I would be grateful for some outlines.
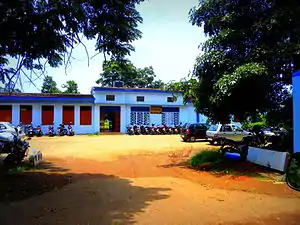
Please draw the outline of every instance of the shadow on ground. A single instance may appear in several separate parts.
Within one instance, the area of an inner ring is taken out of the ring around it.
[[[0,188],[0,220],[2,225],[11,225],[20,224],[24,225],[45,224],[62,224],[66,225],[83,224],[132,224],[134,221],[134,215],[145,210],[151,202],[168,198],[167,192],[171,190],[165,188],[143,187],[134,185],[131,180],[102,174],[89,174],[85,173],[81,174],[68,173],[64,168],[58,168],[46,162],[40,170],[30,171],[16,171],[0,174],[1,183]]]
[[[192,167],[188,161],[188,159],[182,159],[170,158],[171,163],[157,166],[164,168],[174,168],[174,167],[207,172],[217,177],[228,176],[229,174],[233,178],[244,176],[259,178],[264,179],[273,179],[275,180],[283,174],[269,168],[263,167],[247,161],[225,161],[216,165],[212,165],[211,163],[207,163],[200,165],[197,167]]]

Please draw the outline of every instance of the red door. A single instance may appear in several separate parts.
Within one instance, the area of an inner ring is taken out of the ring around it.
[[[67,125],[69,124],[73,125],[75,124],[74,121],[74,106],[63,106],[63,120],[62,118],[63,124]]]
[[[21,105],[20,108],[20,122],[24,124],[31,124],[32,122],[32,105]]]
[[[5,122],[12,122],[12,105],[0,105],[0,121]]]

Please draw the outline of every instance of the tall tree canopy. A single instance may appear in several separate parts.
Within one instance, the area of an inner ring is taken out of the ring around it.
[[[199,81],[193,87],[194,92],[193,99],[198,111],[218,121],[228,121],[229,115],[234,114],[241,120],[260,112],[281,112],[290,103],[289,99],[291,95],[287,88],[291,83],[291,74],[300,67],[300,6],[297,0],[260,0],[250,1],[204,0],[200,0],[199,5],[190,10],[190,20],[192,24],[204,28],[204,32],[210,38],[201,46],[204,53],[197,58],[192,75]]]
[[[115,80],[116,81],[124,81],[124,86],[134,88],[162,88],[165,84],[160,80],[155,80],[156,76],[153,67],[137,68],[128,60],[117,61],[115,60],[111,60],[103,62],[103,71],[100,75],[100,78],[95,82],[99,85],[112,87]]]
[[[63,62],[68,63],[72,49],[78,44],[83,44],[81,40],[84,36],[87,40],[96,39],[96,43],[95,50],[108,55],[117,60],[122,59],[134,49],[131,43],[135,40],[141,37],[141,33],[137,28],[138,24],[143,21],[135,6],[144,0],[58,0],[49,0],[45,1],[39,0],[5,0],[0,2],[0,82],[4,83],[15,82],[20,82],[21,77],[26,77],[30,79],[30,75],[26,73],[25,69],[31,70],[43,70],[46,63],[53,67],[60,66]],[[15,59],[17,66],[12,68],[9,62],[10,59]]]
[[[41,93],[60,93],[62,92],[58,89],[57,84],[53,79],[51,76],[45,76],[42,86],[41,91]]]
[[[66,89],[62,92],[64,93],[69,94],[79,94],[78,85],[74,80],[68,80],[65,85],[64,83],[62,86],[63,89]]]

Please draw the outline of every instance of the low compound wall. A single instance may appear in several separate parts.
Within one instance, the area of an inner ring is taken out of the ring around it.
[[[289,153],[285,152],[280,152],[269,150],[253,147],[249,147],[248,151],[247,160],[253,163],[267,167],[280,171],[284,172],[285,171]]]

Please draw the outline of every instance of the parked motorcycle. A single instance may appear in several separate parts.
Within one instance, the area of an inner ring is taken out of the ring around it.
[[[132,126],[128,125],[130,126],[127,126],[127,134],[132,135],[134,135],[134,131]]]
[[[40,125],[38,126],[34,129],[34,134],[38,137],[44,136],[43,135],[43,133],[41,129],[41,126]]]
[[[155,135],[156,134],[155,125],[156,124],[152,124],[152,125],[148,127],[149,133],[151,135]]]
[[[165,124],[164,125],[164,129],[165,127],[166,134],[173,134],[173,131],[172,127],[168,126]]]
[[[68,134],[68,130],[66,129],[64,124],[60,124],[58,128],[57,129],[58,134],[61,136],[67,135]]]
[[[149,133],[148,128],[143,125],[140,127],[141,133],[141,134],[146,135],[150,134]]]
[[[140,127],[136,125],[133,126],[134,134],[136,135],[140,135],[141,133]]]
[[[178,134],[179,132],[177,128],[178,127],[173,125],[171,128],[173,130],[173,134]]]
[[[157,128],[159,132],[159,134],[163,134],[163,135],[167,134],[166,130],[164,125],[161,125],[157,127]]]
[[[75,133],[70,123],[68,126],[68,135],[70,136],[74,136],[75,134]]]
[[[26,127],[27,132],[27,136],[29,137],[33,137],[35,135],[33,126],[34,125],[31,124],[27,125],[27,129]]]
[[[51,125],[49,126],[48,127],[48,134],[51,138],[52,137],[56,135],[55,132],[54,127],[55,126]]]
[[[8,168],[12,167],[13,165],[20,164],[23,160],[24,158],[27,154],[29,148],[29,144],[26,140],[21,140],[19,136],[16,134],[8,132],[1,132],[0,135],[0,153],[9,153],[3,161],[3,164]]]

